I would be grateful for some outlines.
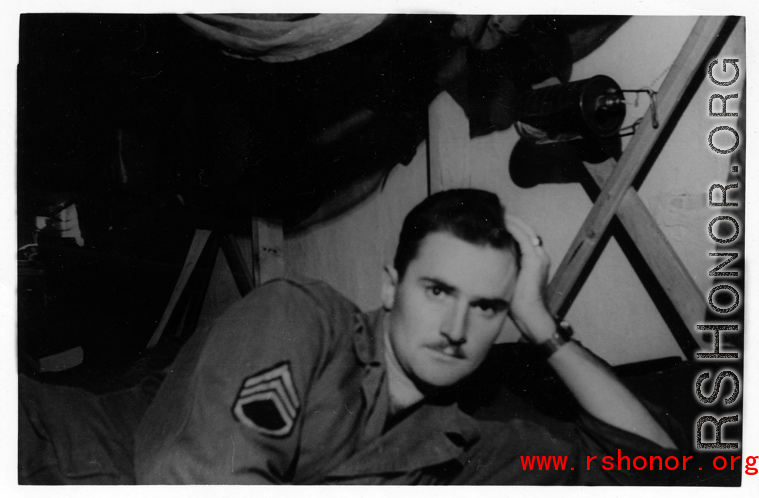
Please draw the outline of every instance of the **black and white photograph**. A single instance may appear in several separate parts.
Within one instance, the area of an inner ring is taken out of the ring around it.
[[[18,418],[6,422],[16,468],[6,469],[17,492],[49,493],[89,485],[413,485],[518,486],[473,492],[563,492],[570,487],[617,495],[597,487],[634,487],[640,492],[750,493],[759,487],[759,445],[756,440],[756,375],[751,366],[747,262],[753,230],[747,229],[748,37],[753,21],[743,4],[665,10],[662,14],[599,8],[499,6],[490,11],[456,5],[437,8],[319,8],[318,2],[298,10],[220,2],[147,11],[120,3],[118,12],[102,8],[34,8],[3,15],[17,30],[7,48],[15,74],[15,115],[9,196],[15,196],[16,270],[12,287],[15,324],[8,320],[8,401]]]

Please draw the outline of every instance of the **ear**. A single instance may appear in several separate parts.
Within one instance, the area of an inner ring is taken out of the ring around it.
[[[382,293],[382,301],[383,307],[387,310],[391,310],[394,305],[398,283],[398,274],[395,268],[389,265],[386,265],[383,272]]]

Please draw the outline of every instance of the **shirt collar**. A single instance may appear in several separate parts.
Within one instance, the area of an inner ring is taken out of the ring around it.
[[[358,363],[363,366],[363,378],[361,386],[361,392],[365,409],[362,424],[363,429],[360,436],[359,447],[364,447],[381,436],[389,408],[389,396],[387,391],[386,372],[384,361],[384,319],[385,313],[383,308],[375,311],[362,315],[354,332],[354,346]]]
[[[384,344],[383,337],[385,332],[384,327],[386,311],[381,308],[365,314],[357,326],[354,335],[354,345],[357,357],[361,364],[367,366],[384,366]]]

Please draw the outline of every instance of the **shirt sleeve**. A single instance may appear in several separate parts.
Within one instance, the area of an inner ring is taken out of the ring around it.
[[[136,466],[138,483],[215,483],[238,484],[289,482],[295,472],[302,422],[312,382],[324,363],[335,339],[324,288],[287,281],[277,281],[259,288],[231,308],[206,331],[198,331],[183,348],[137,433]]]
[[[477,484],[556,485],[681,485],[688,482],[696,482],[699,465],[682,428],[671,414],[638,396],[648,411],[676,444],[678,450],[668,450],[647,439],[605,423],[583,410],[556,376],[550,376],[550,368],[527,347],[505,345],[496,349],[486,368],[468,389],[467,408],[482,424],[481,440],[473,447],[471,456],[464,465],[463,480]],[[667,457],[672,468],[676,459],[679,463],[677,471],[666,470]],[[641,467],[645,458],[647,470],[636,470],[634,463]],[[524,373],[528,371],[536,378],[531,380]],[[550,460],[548,469],[542,464]]]
[[[478,466],[465,465],[461,478],[470,484],[551,485],[673,485],[683,481],[682,460],[685,455],[682,451],[666,449],[644,438],[610,425],[581,410],[575,422],[558,420],[531,410],[520,416],[501,422],[489,421],[482,424],[481,438],[469,459],[478,462]],[[680,472],[667,471],[663,464],[668,457],[675,457],[680,463]],[[649,409],[665,429],[672,428],[675,442],[681,440],[672,426],[659,418],[659,411]],[[692,459],[685,472],[693,472],[697,466]],[[645,470],[636,470],[635,465],[641,467],[645,459]],[[658,470],[661,461],[663,470]]]
[[[582,410],[579,413],[576,432],[573,443],[580,464],[576,473],[573,477],[573,484],[586,485],[670,485],[675,483],[679,475],[667,470],[664,466],[664,461],[669,457],[673,457],[682,465],[683,452],[680,448],[684,447],[682,433],[674,422],[652,405],[643,402],[649,411],[677,445],[679,449],[667,449],[645,438],[610,425]]]

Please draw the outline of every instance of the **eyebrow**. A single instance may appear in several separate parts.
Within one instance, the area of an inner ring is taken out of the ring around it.
[[[491,299],[483,298],[482,299],[478,299],[471,302],[470,305],[483,307],[490,308],[498,312],[506,310],[510,304],[506,300],[498,298]]]
[[[492,308],[497,311],[501,311],[508,308],[509,304],[505,299],[499,298],[478,298],[470,302],[470,306],[479,306]],[[434,285],[439,287],[447,293],[454,294],[458,294],[459,290],[455,287],[445,282],[433,277],[421,277],[419,279],[422,283]]]

